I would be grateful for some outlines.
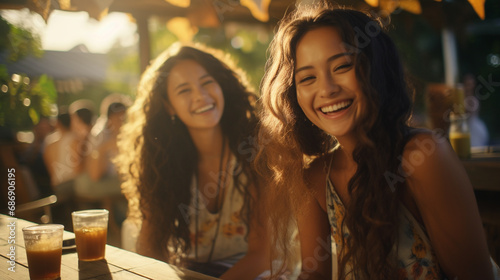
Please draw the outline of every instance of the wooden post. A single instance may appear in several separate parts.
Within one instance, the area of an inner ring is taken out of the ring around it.
[[[458,70],[459,72],[458,65],[457,48],[456,37],[454,31],[448,27],[444,27],[442,32],[443,55],[444,59],[445,81],[447,86],[454,87],[458,81]]]
[[[148,16],[145,14],[137,14],[133,16],[137,19],[138,32],[139,36],[139,50],[140,70],[142,74],[149,64],[151,58],[150,41],[149,31],[148,24]]]

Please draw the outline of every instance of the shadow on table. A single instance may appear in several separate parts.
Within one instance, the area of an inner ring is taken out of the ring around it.
[[[78,261],[79,275],[79,280],[88,279],[94,279],[98,276],[103,280],[113,279],[110,272],[108,264],[106,260],[90,261]]]

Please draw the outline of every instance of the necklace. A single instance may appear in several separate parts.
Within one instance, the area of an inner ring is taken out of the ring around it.
[[[225,137],[223,140],[221,154],[220,158],[219,171],[217,182],[217,190],[215,200],[216,209],[218,209],[218,219],[215,232],[207,262],[211,261],[219,231],[224,203],[223,201],[221,207],[219,210],[219,200],[221,193],[221,186],[224,186],[225,181],[226,177],[222,181],[224,163],[223,165],[225,150]],[[197,191],[195,201],[195,210],[196,208],[195,216],[195,258],[198,262],[198,242],[199,232],[198,228],[199,220],[199,201],[200,191],[198,183],[197,186]],[[226,167],[227,170],[227,164]]]

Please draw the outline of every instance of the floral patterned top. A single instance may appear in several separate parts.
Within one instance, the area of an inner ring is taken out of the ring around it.
[[[233,171],[227,173],[227,181],[222,208],[216,213],[212,213],[208,211],[203,203],[198,203],[199,211],[196,211],[196,201],[201,202],[202,197],[198,190],[196,178],[193,177],[191,188],[193,198],[190,206],[188,210],[189,218],[189,226],[191,234],[191,249],[187,256],[187,260],[198,262],[206,262],[223,260],[236,257],[241,258],[246,253],[248,245],[245,239],[248,230],[246,225],[241,218],[240,213],[244,202],[244,198],[242,194],[235,186],[234,180],[239,180],[239,185],[245,186],[248,180],[242,171],[239,175],[238,165],[234,156],[230,160],[228,170]],[[196,224],[196,215],[198,221]]]
[[[398,279],[420,279],[424,280],[437,279],[445,279],[444,275],[441,271],[429,240],[421,225],[416,220],[410,212],[401,204],[400,220],[398,252],[397,252],[399,268],[399,275]],[[345,213],[345,209],[328,176],[326,185],[327,209],[328,215],[331,227],[332,241],[332,275],[337,275],[337,263],[338,259],[336,256],[341,252],[341,230],[340,230]],[[344,225],[343,238],[345,238],[350,234]],[[351,270],[348,265],[346,272]],[[346,279],[354,279],[349,277]]]

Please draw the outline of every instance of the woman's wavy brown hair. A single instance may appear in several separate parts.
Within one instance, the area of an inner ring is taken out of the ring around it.
[[[179,263],[184,255],[191,247],[189,227],[186,210],[191,202],[191,182],[197,168],[198,154],[186,126],[178,118],[173,122],[163,103],[167,100],[167,78],[172,68],[181,61],[193,60],[200,64],[221,86],[225,102],[224,110],[220,123],[223,133],[227,139],[232,153],[236,156],[239,167],[235,173],[242,171],[250,182],[244,186],[235,178],[236,188],[244,194],[245,198],[242,216],[248,226],[251,198],[248,186],[253,185],[254,173],[250,166],[248,154],[241,152],[241,145],[255,132],[256,116],[254,108],[256,97],[251,91],[243,72],[237,68],[227,55],[200,45],[192,46],[174,45],[158,56],[143,74],[140,81],[136,99],[132,107],[128,110],[127,121],[122,128],[118,143],[120,154],[114,161],[123,180],[122,190],[129,202],[128,218],[139,223],[144,216],[156,223],[155,231],[148,241],[156,245],[154,254],[165,260]]]
[[[282,20],[269,49],[269,57],[261,87],[261,100],[263,108],[259,138],[264,148],[258,155],[256,163],[259,171],[271,179],[268,195],[273,228],[273,241],[278,249],[274,255],[288,251],[290,238],[289,225],[295,219],[291,216],[294,211],[307,210],[298,205],[303,195],[304,169],[308,159],[325,155],[337,145],[335,138],[327,134],[309,121],[298,104],[294,76],[297,43],[309,30],[330,25],[338,31],[347,49],[354,54],[355,73],[364,96],[364,108],[357,120],[355,132],[359,141],[352,155],[357,165],[357,171],[348,183],[348,190],[352,200],[347,206],[344,224],[351,234],[343,241],[339,264],[339,279],[344,279],[350,272],[355,279],[394,279],[396,271],[396,257],[393,252],[393,246],[397,243],[398,221],[398,191],[393,191],[385,177],[388,171],[398,175],[399,159],[409,133],[409,122],[412,106],[412,98],[405,79],[403,68],[393,41],[388,37],[379,21],[362,12],[350,9],[333,7],[326,3],[307,6],[300,6]],[[348,263],[353,271],[346,271]]]

